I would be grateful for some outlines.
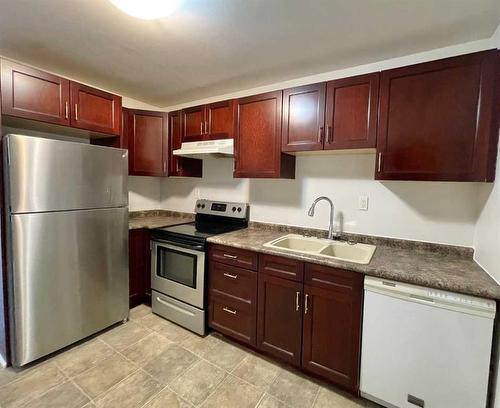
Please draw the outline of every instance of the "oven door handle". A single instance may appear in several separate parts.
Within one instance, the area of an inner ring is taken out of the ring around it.
[[[167,244],[173,246],[200,251],[204,251],[204,246],[202,245],[193,245],[171,241],[159,241],[155,240],[154,242],[159,246],[164,246],[161,244]]]

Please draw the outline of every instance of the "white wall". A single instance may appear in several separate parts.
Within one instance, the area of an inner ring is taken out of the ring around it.
[[[445,243],[457,245],[471,246],[477,213],[476,199],[479,187],[476,183],[387,182],[374,181],[375,154],[340,155],[297,157],[296,176],[295,180],[276,180],[232,179],[233,159],[204,159],[204,176],[202,180],[169,178],[161,180],[161,208],[182,211],[193,211],[195,200],[199,197],[218,200],[247,201],[251,203],[251,220],[327,229],[329,211],[327,203],[319,203],[314,218],[307,217],[307,211],[314,198],[324,194],[332,199],[338,212],[342,213],[344,231],[357,233]],[[359,195],[367,195],[369,199],[369,211],[357,210]]]
[[[496,176],[494,185],[482,185],[480,191],[479,202],[483,204],[480,213],[475,230],[474,237],[474,258],[496,281],[500,283],[500,143],[498,149]],[[496,373],[494,384],[494,408],[500,408],[500,345],[497,344]],[[500,48],[500,24],[495,33],[492,37],[492,41],[497,48]],[[500,340],[500,322],[497,326],[496,338],[498,344]],[[497,309],[497,320],[500,312]],[[499,301],[496,305],[500,305]]]

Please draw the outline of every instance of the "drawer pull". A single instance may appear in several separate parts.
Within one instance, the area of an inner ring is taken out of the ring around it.
[[[300,293],[298,290],[296,293],[296,311],[298,311],[300,306],[299,303]]]
[[[223,307],[223,310],[228,313],[235,315],[238,313],[234,310],[230,309],[226,307]]]
[[[305,306],[304,313],[307,314],[308,312],[308,299],[309,295],[307,293],[305,296]]]
[[[227,273],[222,274],[226,277],[233,279],[237,279],[238,276],[236,275],[234,275]]]
[[[225,254],[224,252],[223,257],[231,259],[237,259],[237,256],[235,255]]]

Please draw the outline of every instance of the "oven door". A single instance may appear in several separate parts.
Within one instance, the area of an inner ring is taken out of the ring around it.
[[[152,289],[181,301],[202,309],[204,308],[205,253],[202,245],[169,242],[152,240],[152,260],[151,283]]]

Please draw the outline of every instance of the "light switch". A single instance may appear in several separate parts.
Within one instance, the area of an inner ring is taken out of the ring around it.
[[[363,211],[367,211],[368,209],[368,196],[359,196],[358,201],[358,209]]]

